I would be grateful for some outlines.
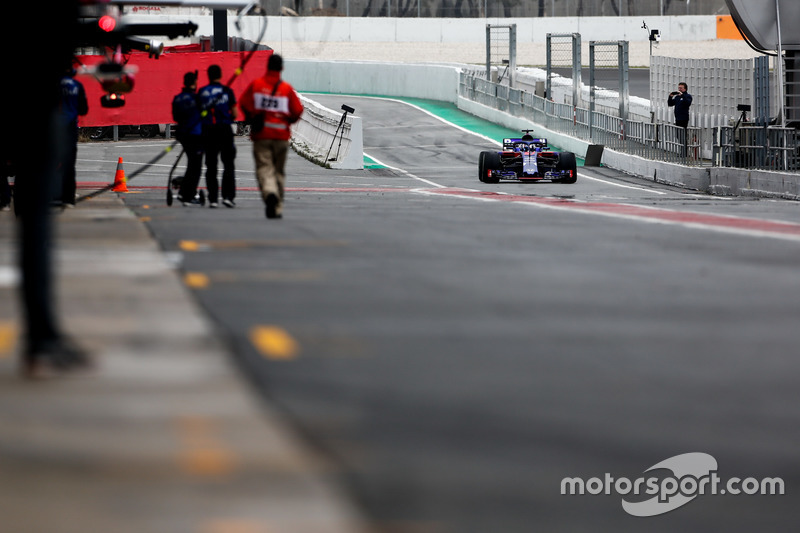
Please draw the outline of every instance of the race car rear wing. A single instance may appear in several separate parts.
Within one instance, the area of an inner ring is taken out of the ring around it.
[[[524,140],[519,138],[503,138],[503,149],[511,149],[513,150],[518,143],[534,144],[540,146],[547,146],[547,138],[537,138]]]

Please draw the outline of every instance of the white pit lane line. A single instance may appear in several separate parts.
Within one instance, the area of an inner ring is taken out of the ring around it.
[[[364,155],[369,158],[373,161],[378,165],[382,166],[388,169],[396,171],[406,176],[425,183],[434,187],[439,188],[447,188],[445,186],[423,178],[421,178],[403,169],[391,166],[382,162],[376,158],[364,152]]]

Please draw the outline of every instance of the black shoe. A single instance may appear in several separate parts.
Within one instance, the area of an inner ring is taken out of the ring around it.
[[[201,206],[205,204],[204,199],[201,200],[197,195],[189,200],[185,200],[179,195],[177,198],[178,201],[182,203],[183,206],[187,207],[193,205],[199,205]]]
[[[269,194],[267,197],[265,202],[266,206],[265,213],[266,211],[266,218],[270,219],[279,218],[279,216],[277,213],[278,197],[274,194]]]
[[[22,372],[25,377],[31,379],[40,379],[50,377],[62,373],[91,368],[92,364],[91,360],[86,353],[68,339],[61,338],[39,342],[27,348],[23,362]]]

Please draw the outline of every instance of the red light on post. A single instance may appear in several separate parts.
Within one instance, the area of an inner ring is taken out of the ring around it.
[[[110,32],[114,30],[117,23],[115,18],[108,15],[104,15],[98,20],[98,25],[102,30],[106,32]]]

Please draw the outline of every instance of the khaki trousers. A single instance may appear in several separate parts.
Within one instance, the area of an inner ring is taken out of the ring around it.
[[[256,165],[256,175],[264,202],[266,202],[268,195],[273,194],[277,196],[278,202],[276,213],[281,214],[284,196],[285,182],[285,165],[290,141],[267,139],[253,141],[253,152]]]

